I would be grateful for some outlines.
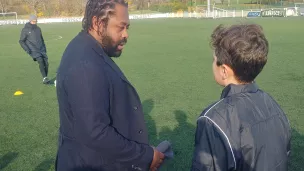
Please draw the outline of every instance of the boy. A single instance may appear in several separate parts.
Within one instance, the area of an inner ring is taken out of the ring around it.
[[[291,131],[288,119],[280,107],[272,97],[258,88],[254,81],[257,76],[262,70],[267,61],[268,49],[268,42],[264,35],[262,28],[259,25],[252,24],[248,25],[234,25],[226,28],[220,25],[213,31],[211,43],[214,49],[213,73],[215,79],[218,84],[224,87],[219,101],[205,109],[197,121],[197,128],[195,138],[195,147],[193,155],[192,166],[191,170],[200,171],[230,171],[234,170],[241,171],[287,171],[287,163],[290,150],[290,145]]]

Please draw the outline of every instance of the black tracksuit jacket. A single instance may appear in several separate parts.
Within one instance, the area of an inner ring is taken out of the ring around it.
[[[283,171],[287,171],[288,159],[290,152],[291,129],[287,117],[280,107],[271,96],[259,89],[255,83],[244,85],[230,85],[224,88],[220,100],[204,110],[197,121],[197,128],[195,138],[195,148],[193,156],[191,171],[195,171]]]
[[[41,30],[37,25],[29,24],[31,23],[26,23],[24,28],[23,28],[21,33],[19,42],[21,46],[34,60],[39,57],[42,57],[47,58],[46,52],[46,48],[44,40],[42,34]]]

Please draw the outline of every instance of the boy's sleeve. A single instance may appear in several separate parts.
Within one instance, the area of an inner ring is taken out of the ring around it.
[[[197,126],[195,138],[195,147],[193,155],[191,171],[224,171],[222,170],[230,171],[234,170],[234,161],[230,147],[227,148],[228,143],[223,134],[211,119],[207,117],[201,117],[197,122]]]

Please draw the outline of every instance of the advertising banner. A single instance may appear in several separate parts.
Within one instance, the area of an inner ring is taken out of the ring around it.
[[[270,10],[265,10],[261,11],[261,16],[264,17],[285,17],[286,15],[286,11],[283,9],[268,9]]]
[[[247,16],[248,18],[257,17],[261,17],[261,11],[250,11],[252,12],[248,12]]]

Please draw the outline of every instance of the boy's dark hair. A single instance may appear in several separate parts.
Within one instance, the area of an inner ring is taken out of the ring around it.
[[[246,83],[252,82],[256,77],[262,70],[267,61],[268,49],[268,42],[264,35],[262,27],[258,25],[254,24],[243,24],[239,25],[233,25],[229,27],[224,28],[221,24],[215,29],[211,36],[211,44],[215,51],[215,55],[217,58],[217,65],[227,64],[233,70],[238,81]]]
[[[110,16],[114,14],[114,9],[116,4],[120,4],[124,6],[128,7],[128,3],[123,0],[88,0],[86,6],[84,17],[82,21],[82,24],[83,30],[87,32],[93,27],[92,19],[95,15],[98,19],[98,24],[99,26],[100,22],[104,22],[106,26]]]

